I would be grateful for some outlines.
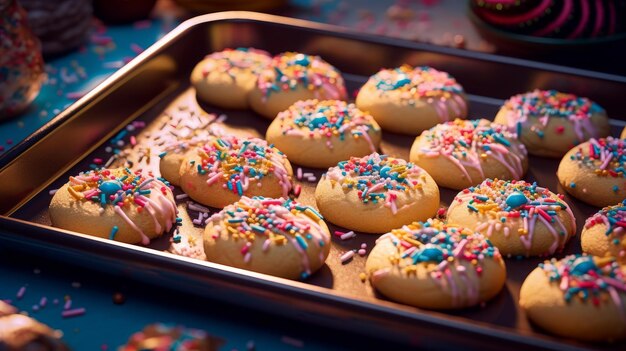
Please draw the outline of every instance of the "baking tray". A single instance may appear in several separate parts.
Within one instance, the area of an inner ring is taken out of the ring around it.
[[[106,158],[110,139],[133,121],[144,121],[149,127],[136,132],[139,142],[145,132],[159,125],[164,112],[183,104],[192,108],[197,102],[187,80],[192,69],[207,53],[230,47],[251,46],[272,52],[298,51],[321,56],[342,71],[350,91],[358,89],[368,77],[382,67],[394,67],[404,63],[433,66],[451,73],[465,88],[470,98],[470,116],[492,118],[503,100],[514,94],[538,88],[554,88],[593,98],[609,111],[614,135],[618,134],[626,119],[622,105],[626,90],[626,78],[569,68],[360,34],[339,27],[250,12],[228,12],[202,16],[186,21],[22,143],[0,160],[0,243],[12,248],[121,275],[125,278],[173,287],[180,290],[312,323],[386,339],[412,347],[443,349],[458,347],[469,349],[533,348],[559,350],[625,348],[625,344],[587,344],[553,337],[531,325],[517,305],[519,289],[524,278],[542,259],[507,259],[508,280],[503,292],[484,306],[446,313],[418,309],[388,301],[358,279],[366,258],[358,257],[342,266],[339,255],[366,242],[371,250],[377,235],[360,234],[348,242],[335,238],[326,265],[305,282],[287,280],[167,253],[170,234],[145,247],[105,240],[50,227],[47,209],[50,199],[49,191],[58,188],[71,175],[88,168],[94,157]],[[239,133],[263,136],[269,121],[249,111],[225,111],[206,105],[200,105],[207,112],[228,115],[226,127]],[[529,171],[525,179],[562,193],[555,176],[559,160],[531,157]],[[413,138],[384,132],[382,152],[407,159]],[[598,210],[566,196],[577,219],[579,232],[586,217]],[[301,183],[303,188],[299,201],[313,205],[314,183]],[[201,228],[193,227],[182,201],[179,208],[189,235],[201,233]],[[577,235],[559,256],[580,251],[580,241]],[[447,205],[457,192],[441,188],[443,206]],[[323,171],[303,168],[319,177]]]

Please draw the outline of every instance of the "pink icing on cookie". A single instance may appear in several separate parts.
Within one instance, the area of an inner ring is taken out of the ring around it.
[[[492,158],[505,167],[514,179],[520,179],[524,174],[523,161],[526,155],[526,148],[521,143],[510,143],[517,139],[517,135],[508,131],[505,126],[494,124],[486,120],[458,120],[438,125],[423,133],[420,138],[427,143],[419,150],[427,157],[435,157],[444,156],[456,165],[466,179],[470,180],[471,178],[467,170],[469,168],[476,170],[482,179],[486,177],[480,160],[482,158]]]
[[[380,132],[380,127],[371,123],[374,121],[372,116],[361,111],[353,104],[349,104],[343,101],[337,100],[327,100],[323,101],[313,100],[295,102],[289,109],[278,114],[276,119],[282,121],[281,128],[283,134],[288,135],[296,135],[301,136],[306,139],[312,139],[323,138],[327,139],[338,138],[343,141],[346,137],[359,138],[364,138],[367,142],[370,148],[371,152],[376,152],[376,147],[373,143],[369,135],[370,132]],[[328,147],[332,147],[332,144],[327,143]]]
[[[381,95],[394,94],[398,94],[402,103],[410,105],[414,105],[417,100],[422,100],[431,105],[436,110],[441,122],[445,122],[451,118],[463,118],[466,114],[467,108],[466,103],[462,96],[464,93],[463,88],[447,73],[430,67],[424,66],[414,68],[408,65],[404,65],[395,69],[383,69],[374,75],[369,79],[368,83],[373,84]],[[452,109],[452,113],[449,113],[448,108]]]
[[[568,205],[563,201],[562,196],[551,193],[548,189],[523,181],[508,181],[487,179],[477,186],[466,189],[458,194],[451,205],[449,211],[460,204],[465,203],[470,212],[485,215],[486,221],[478,222],[475,230],[486,233],[487,238],[491,236],[494,230],[498,231],[506,227],[507,221],[521,220],[522,226],[517,234],[528,253],[530,253],[535,233],[535,227],[538,220],[545,226],[553,237],[553,241],[546,254],[552,254],[563,249],[566,242],[576,231],[575,224],[575,219]],[[573,227],[569,232],[557,214],[561,211],[565,211]],[[506,236],[511,235],[507,231]]]
[[[523,94],[515,95],[505,102],[504,106],[508,111],[506,117],[508,126],[514,130],[520,137],[524,127],[543,138],[549,118],[562,118],[567,120],[573,126],[577,139],[571,142],[575,144],[586,141],[585,133],[594,138],[599,137],[599,131],[591,122],[591,116],[594,114],[604,113],[604,111],[600,106],[589,99],[552,90],[536,90]],[[531,124],[529,117],[535,117],[539,119],[539,123]]]
[[[244,196],[236,203],[227,206],[221,211],[210,217],[207,222],[213,222],[215,231],[219,233],[225,231],[229,237],[236,234],[243,238],[241,252],[247,262],[253,259],[263,259],[253,257],[248,250],[254,240],[263,240],[263,251],[267,252],[274,245],[280,245],[291,244],[301,256],[302,272],[300,277],[305,278],[312,274],[311,265],[307,251],[310,245],[321,247],[329,244],[330,238],[328,233],[320,224],[322,216],[311,207],[300,204],[290,199],[272,199],[260,197],[249,198]],[[319,260],[324,262],[324,256],[321,250]],[[215,240],[220,240],[218,236],[214,236]]]

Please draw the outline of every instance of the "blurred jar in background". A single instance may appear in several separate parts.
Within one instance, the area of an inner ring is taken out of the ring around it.
[[[0,121],[15,116],[25,110],[38,94],[45,78],[44,67],[39,41],[28,26],[26,13],[15,0],[0,0]]]

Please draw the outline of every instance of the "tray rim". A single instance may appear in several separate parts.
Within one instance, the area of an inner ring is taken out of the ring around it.
[[[173,263],[182,268],[191,267],[197,270],[205,270],[217,276],[260,284],[277,290],[276,295],[287,293],[291,294],[300,293],[335,304],[349,305],[352,309],[366,309],[370,311],[377,311],[423,323],[472,334],[478,334],[502,341],[515,342],[520,345],[554,349],[582,349],[579,345],[562,343],[559,338],[539,333],[523,334],[509,328],[491,325],[487,323],[471,321],[467,318],[449,315],[437,311],[419,310],[384,300],[368,301],[331,289],[300,282],[288,280],[199,260],[191,259],[143,247],[116,242],[85,235],[1,215],[0,220],[0,240],[13,241],[26,238],[33,243],[47,243],[55,245],[56,236],[64,236],[71,235],[74,244],[111,248],[115,247],[130,255],[148,256],[157,262]],[[626,77],[495,55],[443,47],[380,36],[359,33],[347,28],[326,24],[272,15],[239,11],[231,11],[199,16],[185,21],[130,62],[105,80],[95,88],[43,126],[0,159],[0,172],[18,158],[21,153],[45,138],[52,130],[62,127],[63,123],[72,118],[82,109],[98,101],[98,95],[123,83],[125,77],[133,72],[134,68],[156,55],[178,37],[195,26],[210,22],[258,22],[295,27],[305,30],[320,32],[325,34],[387,45],[401,46],[405,48],[517,65],[598,79],[611,80],[626,84]]]

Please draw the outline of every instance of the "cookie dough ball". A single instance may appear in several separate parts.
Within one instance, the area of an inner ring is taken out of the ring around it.
[[[437,219],[424,222],[417,222],[395,229],[379,238],[366,261],[366,271],[369,275],[374,288],[393,300],[421,308],[436,309],[449,309],[469,307],[491,299],[501,290],[505,282],[506,274],[505,264],[499,252],[484,236],[469,229],[454,225],[447,225]]]
[[[7,351],[26,351],[30,350],[43,351],[69,351],[67,347],[61,340],[61,333],[50,328],[25,315],[17,314],[13,311],[4,315],[0,314],[0,350]],[[9,306],[0,300],[0,310],[5,309],[10,309],[1,305]]]
[[[129,243],[140,243],[147,245],[151,239],[158,237],[171,229],[176,222],[177,210],[171,189],[150,173],[144,173],[123,168],[117,169],[99,169],[81,173],[75,177],[71,176],[68,182],[55,192],[49,208],[50,217],[53,226],[99,237]]]
[[[315,196],[318,207],[328,221],[348,229],[369,233],[384,233],[415,221],[423,221],[435,215],[438,209],[440,197],[437,185],[429,174],[417,166],[404,160],[375,153],[361,158],[353,157],[331,168],[322,177],[316,188]]]
[[[162,128],[156,132],[151,134],[147,144],[160,158],[159,165],[159,169],[161,176],[173,185],[180,186],[180,170],[182,163],[189,152],[192,152],[195,147],[202,146],[213,138],[224,134],[224,130],[215,123],[218,117],[213,114],[207,114],[200,110],[186,108],[177,110],[172,113],[165,116]]]
[[[447,212],[447,222],[457,224],[475,230],[486,236],[500,251],[505,256],[539,256],[550,255],[562,250],[567,241],[576,234],[576,222],[570,208],[564,200],[562,195],[555,194],[546,189],[524,181],[517,181],[493,180],[487,179],[478,186],[469,188],[459,192],[452,202]]]
[[[557,176],[561,185],[569,194],[582,201],[597,207],[609,206],[622,201],[626,196],[626,140],[609,137],[605,139],[591,139],[587,142],[573,148],[564,156],[559,165]]]
[[[369,79],[359,92],[356,99],[356,106],[372,115],[384,130],[402,134],[415,135],[438,124],[458,118],[467,118],[467,100],[462,87],[447,73],[427,66],[415,67],[405,65],[394,69],[383,69]]]
[[[593,138],[608,136],[610,132],[609,122],[605,111],[597,104],[586,98],[551,90],[535,90],[524,94],[515,95],[506,101],[496,116],[494,121],[508,126],[511,130],[516,132],[531,154],[541,156],[559,158],[574,146]]]
[[[328,99],[337,100],[347,100],[347,95],[344,80],[338,70],[318,56],[313,56],[295,52],[287,52],[273,57],[272,65],[260,72],[256,87],[250,92],[249,102],[253,110],[265,117],[273,119],[281,112],[289,108],[295,101],[313,99],[324,100]]]
[[[290,199],[275,199],[259,197],[249,198],[244,196],[237,202],[227,206],[220,212],[210,217],[205,228],[204,245],[207,260],[209,261],[289,279],[307,278],[324,264],[330,249],[330,233],[320,214],[311,207],[300,204]]]
[[[346,160],[353,156],[365,156],[377,151],[381,140],[381,129],[371,116],[363,112],[351,104],[338,100],[307,100],[296,102],[285,111],[279,113],[267,130],[266,137],[267,141],[273,144],[287,155],[291,161],[304,166],[321,168],[325,168],[335,165],[340,161]]]
[[[623,200],[620,204],[604,208],[591,217],[586,220],[581,236],[581,241],[583,252],[596,256],[602,257],[609,256],[614,257],[623,264],[626,263],[626,200]]]
[[[583,255],[571,255],[559,261],[555,259],[546,261],[529,274],[521,287],[519,304],[529,318],[537,325],[546,330],[559,336],[588,341],[611,341],[626,338],[626,290],[625,267],[617,264],[614,260]]]
[[[145,351],[169,350],[192,351],[218,351],[220,346],[224,344],[224,340],[208,334],[201,330],[185,328],[181,326],[174,326],[157,323],[146,326],[142,331],[133,334],[125,345],[119,348],[118,351],[136,351],[140,350]]]
[[[287,197],[292,187],[292,168],[286,156],[276,148],[270,145],[264,140],[256,138],[241,138],[232,135],[214,139],[203,146],[195,149],[182,163],[180,171],[180,186],[192,199],[204,205],[221,208],[238,200],[242,196]]]
[[[207,103],[224,108],[241,109],[248,108],[248,95],[255,87],[259,73],[266,67],[271,64],[271,57],[267,52],[251,48],[239,48],[235,49],[228,49],[210,54],[197,64],[191,74],[191,83],[195,87],[198,98]]]
[[[514,133],[509,132],[505,126],[493,123],[485,119],[475,120],[458,120],[440,124],[424,132],[416,138],[410,152],[410,161],[426,170],[435,180],[439,186],[460,190],[480,183],[487,178],[511,179],[521,179],[526,172],[528,165],[527,153],[525,148]]]

